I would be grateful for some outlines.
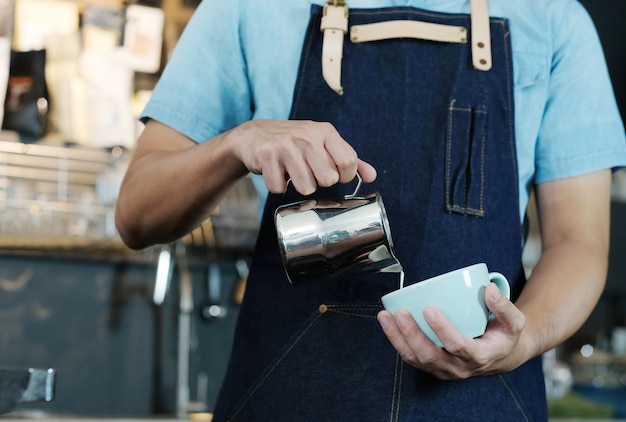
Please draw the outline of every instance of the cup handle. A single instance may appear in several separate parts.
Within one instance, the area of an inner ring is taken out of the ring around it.
[[[503,274],[496,272],[490,272],[489,275],[490,282],[494,282],[505,297],[510,300],[510,286],[506,278]],[[489,311],[489,320],[495,319],[495,315]]]

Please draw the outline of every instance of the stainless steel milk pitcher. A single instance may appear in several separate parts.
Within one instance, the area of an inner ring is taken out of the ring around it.
[[[361,184],[361,177],[357,174],[357,185],[354,192],[341,199],[314,199],[281,206],[275,211],[275,222],[282,259],[290,283],[294,284],[324,274],[336,277],[357,274],[389,272],[402,272],[402,267],[394,255],[392,238],[386,212],[380,195],[376,193],[365,196],[356,196]]]

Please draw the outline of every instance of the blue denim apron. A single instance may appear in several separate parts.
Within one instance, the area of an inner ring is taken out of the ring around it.
[[[321,8],[313,6],[294,96],[291,118],[330,121],[363,158],[378,169],[378,180],[365,188],[380,192],[387,208],[396,255],[405,269],[408,284],[466,265],[485,261],[491,270],[504,273],[511,282],[514,300],[525,282],[521,260],[521,230],[518,212],[518,188],[513,116],[512,69],[510,35],[506,20],[491,18],[493,69],[477,72],[472,65],[470,43],[442,43],[411,39],[398,39],[354,44],[344,41],[342,76],[344,95],[333,93],[321,76],[322,35],[320,31]],[[272,214],[279,205],[303,199],[291,190],[284,195],[269,196],[235,336],[233,353],[214,414],[215,421],[450,421],[454,420],[513,421],[546,420],[545,386],[539,357],[510,373],[458,381],[441,381],[404,363],[387,340],[376,319],[382,295],[399,287],[398,274],[378,274],[341,279],[325,278],[298,285],[289,285],[278,249]],[[470,15],[437,13],[406,7],[378,9],[350,9],[349,25],[404,19],[470,27]],[[355,187],[347,184],[317,191],[315,197],[334,198],[350,193]]]

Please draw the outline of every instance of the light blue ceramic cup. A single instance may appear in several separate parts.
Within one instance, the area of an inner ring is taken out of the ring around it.
[[[452,324],[457,329],[466,336],[475,338],[484,334],[490,315],[484,300],[485,290],[489,282],[494,282],[506,297],[510,299],[510,288],[507,279],[500,273],[488,271],[486,264],[480,263],[452,271],[411,285],[389,293],[381,298],[384,308],[395,314],[399,310],[406,310],[411,314],[419,327],[432,342],[441,347],[442,343],[427,323],[423,316],[423,309],[429,305],[438,308]]]

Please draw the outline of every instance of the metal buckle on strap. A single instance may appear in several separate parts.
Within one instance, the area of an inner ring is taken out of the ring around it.
[[[328,2],[324,4],[323,9],[323,16],[327,16],[327,9],[329,6],[336,7],[343,7],[345,11],[345,17],[348,18],[349,10],[345,0],[329,0]]]

